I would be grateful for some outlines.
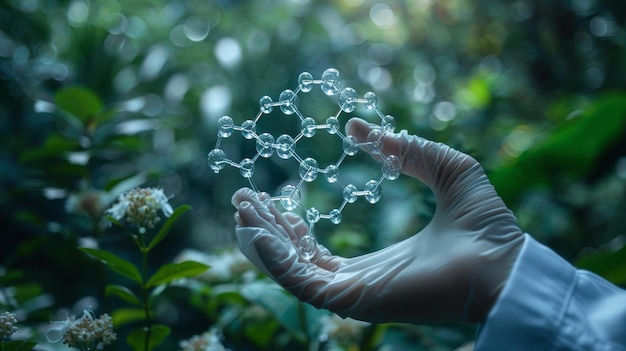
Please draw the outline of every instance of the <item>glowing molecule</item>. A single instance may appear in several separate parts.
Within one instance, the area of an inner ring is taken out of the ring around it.
[[[385,135],[394,131],[396,123],[394,117],[380,112],[376,95],[368,91],[361,99],[353,88],[340,86],[340,73],[332,67],[323,72],[321,79],[314,79],[313,75],[307,72],[301,73],[298,78],[298,87],[294,90],[286,89],[281,92],[277,101],[268,96],[261,97],[259,101],[259,110],[255,118],[246,120],[238,126],[230,116],[222,116],[217,123],[217,141],[214,149],[208,153],[209,168],[218,174],[227,165],[238,169],[242,177],[248,180],[253,191],[260,192],[253,180],[256,166],[255,162],[260,158],[273,159],[277,162],[293,162],[300,180],[297,184],[285,184],[276,196],[271,196],[263,203],[278,202],[286,211],[303,210],[309,229],[308,234],[302,237],[296,245],[303,259],[309,260],[317,254],[318,248],[313,229],[315,224],[322,220],[328,220],[335,225],[342,222],[342,212],[346,205],[355,202],[361,197],[371,204],[377,203],[381,198],[381,183],[385,180],[395,180],[400,176],[402,164],[396,155],[387,155],[383,153]],[[342,184],[340,167],[345,158],[356,155],[362,148],[381,160],[381,174],[379,178],[367,181],[361,189],[357,184]],[[313,138],[316,134],[324,131],[339,138],[342,152],[337,162],[321,166],[315,157],[301,157],[298,153],[297,143],[304,138]],[[302,189],[304,185],[321,179],[342,189],[341,197],[343,201],[326,214],[315,207],[306,208],[303,204]],[[380,121],[379,128],[372,129],[365,141],[359,143],[353,135],[343,135],[339,119],[353,112],[359,104],[378,116]],[[329,117],[321,118],[305,117],[300,110],[299,95],[311,92],[316,85],[337,104],[338,111]],[[257,132],[258,123],[262,116],[271,114],[276,108],[284,115],[299,119],[299,132],[292,135],[282,132],[277,137],[269,131]],[[241,133],[242,138],[255,141],[256,155],[244,158],[238,162],[232,161],[220,147],[223,140],[238,134],[234,132]]]

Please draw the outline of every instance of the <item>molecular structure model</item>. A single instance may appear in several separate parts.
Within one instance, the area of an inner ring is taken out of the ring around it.
[[[255,163],[259,158],[270,158],[276,155],[280,159],[297,161],[300,180],[297,184],[284,185],[277,196],[269,196],[265,203],[279,202],[285,210],[292,211],[298,209],[304,210],[309,229],[308,234],[302,237],[297,244],[301,256],[307,260],[313,257],[317,250],[317,243],[313,231],[314,224],[323,219],[328,220],[335,225],[342,221],[342,211],[348,203],[354,203],[358,197],[363,197],[372,205],[381,199],[381,184],[385,179],[394,180],[399,177],[401,170],[401,162],[396,155],[383,155],[382,150],[384,141],[383,136],[395,130],[395,119],[389,115],[383,115],[378,108],[376,94],[369,92],[359,99],[355,90],[349,87],[340,88],[340,73],[332,67],[323,72],[321,79],[314,79],[310,73],[304,72],[299,75],[297,89],[293,91],[289,89],[282,91],[277,102],[268,96],[261,97],[259,102],[260,108],[255,118],[244,121],[241,125],[236,125],[231,117],[223,116],[217,121],[218,135],[215,148],[208,153],[208,165],[217,174],[227,165],[238,168],[241,175],[248,180],[252,189],[260,193],[254,181]],[[355,155],[362,147],[381,161],[381,178],[369,180],[361,189],[353,184],[345,184],[341,182],[339,168],[346,157]],[[319,129],[340,137],[343,152],[335,163],[320,168],[317,159],[310,157],[302,158],[298,153],[296,144],[303,138],[312,138]],[[342,190],[343,202],[328,213],[322,213],[316,207],[304,208],[301,190],[304,184],[315,181],[321,173],[328,183],[337,183]],[[367,109],[376,113],[380,119],[379,127],[371,130],[366,141],[359,143],[353,135],[344,135],[340,130],[340,116],[354,112],[358,104],[363,104]],[[334,97],[338,104],[338,111],[320,124],[313,117],[306,117],[299,109],[298,94],[310,92],[315,86],[319,86],[325,95]],[[296,135],[282,134],[276,138],[268,132],[257,133],[257,122],[265,115],[269,115],[275,108],[279,108],[284,115],[295,115],[300,121],[300,132]],[[236,162],[228,158],[224,150],[220,148],[223,139],[231,137],[235,131],[240,132],[243,138],[255,141],[257,154],[252,157]]]

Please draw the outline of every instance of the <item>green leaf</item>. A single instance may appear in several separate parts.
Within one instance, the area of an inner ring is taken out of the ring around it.
[[[626,95],[622,93],[611,93],[597,98],[588,108],[575,118],[564,123],[545,140],[524,152],[517,159],[489,172],[489,178],[502,198],[508,205],[512,205],[528,188],[540,185],[549,185],[553,182],[562,181],[563,176],[573,176],[578,177],[585,176],[596,168],[601,159],[601,155],[610,150],[613,145],[623,137],[623,132],[626,128]]]
[[[119,327],[126,324],[137,321],[141,320],[145,320],[145,310],[141,308],[121,308],[112,312],[111,315],[115,327]]]
[[[244,332],[247,339],[252,341],[259,349],[269,349],[272,341],[276,338],[276,334],[280,327],[280,324],[275,320],[268,320],[261,323],[251,323],[245,326]]]
[[[111,110],[107,110],[107,111],[100,113],[96,116],[97,118],[97,120],[96,120],[98,124],[102,124],[107,121],[118,115],[119,115],[119,111]]]
[[[365,329],[362,337],[361,346],[362,344],[361,350],[375,350],[379,348],[378,346],[380,345],[386,331],[390,324],[373,324],[366,328]]]
[[[3,351],[28,351],[33,349],[37,344],[37,342],[29,341],[15,340],[13,341],[3,341],[0,343],[1,347],[0,349]]]
[[[165,284],[177,279],[192,277],[197,275],[207,270],[209,266],[193,261],[186,261],[178,263],[170,263],[163,266],[147,281],[147,287],[153,287],[161,284]]]
[[[103,109],[103,105],[99,97],[90,90],[82,87],[72,86],[63,89],[58,92],[55,97],[55,102],[58,107],[83,121],[85,121]]]
[[[139,299],[134,292],[127,288],[123,286],[119,285],[110,284],[106,286],[105,291],[106,296],[110,297],[111,296],[116,296],[131,304],[140,305],[141,303]]]
[[[124,151],[128,153],[138,153],[145,149],[145,143],[143,139],[139,138],[135,135],[112,135],[105,138],[99,138],[95,140],[96,144],[100,150],[117,150]]]
[[[110,252],[98,249],[88,248],[79,248],[80,250],[97,258],[107,265],[114,271],[140,284],[142,283],[142,279],[141,275],[139,271],[133,264],[128,261],[117,256]]]
[[[29,300],[37,299],[41,299],[41,296],[45,294],[42,287],[38,283],[30,283],[12,284],[11,287],[15,296],[14,298],[19,302],[21,307],[23,308],[22,304]]]
[[[147,248],[148,252],[153,248],[166,237],[169,233],[173,225],[180,215],[187,211],[191,209],[191,206],[187,205],[182,205],[174,210],[172,214],[165,222],[157,234],[150,243]]]
[[[457,91],[457,99],[467,105],[473,108],[485,108],[491,101],[491,91],[487,79],[480,74],[477,74],[468,81],[466,85]]]
[[[188,302],[199,311],[201,311],[212,318],[222,318],[222,306],[233,306],[237,308],[243,308],[249,304],[249,300],[243,297],[241,293],[241,284],[220,284],[212,286],[206,284],[197,280],[184,285],[191,290],[191,295]]]
[[[126,229],[124,225],[118,220],[111,216],[107,215],[103,218],[121,228]]]
[[[0,285],[9,285],[16,281],[24,276],[24,274],[21,270],[15,269],[10,269],[10,270],[3,267],[0,270]]]
[[[626,284],[626,246],[614,252],[602,252],[591,255],[581,257],[575,264],[577,268],[591,271],[603,277],[609,281],[617,285],[622,285]]]
[[[164,325],[154,325],[150,327],[150,332],[148,342],[148,348],[145,347],[146,339],[146,334],[148,331],[144,328],[136,329],[130,332],[127,338],[127,342],[135,351],[152,350],[164,341],[166,337],[170,334],[170,328]]]
[[[270,282],[257,281],[246,285],[241,289],[241,293],[247,300],[258,304],[266,308],[285,329],[289,331],[292,337],[303,343],[307,338],[306,334],[310,340],[316,333],[317,321],[324,315],[328,315],[329,311],[319,310],[310,305],[301,303],[293,296],[275,284]]]
[[[19,163],[28,163],[51,158],[58,159],[62,159],[67,152],[79,150],[81,149],[78,140],[69,139],[57,134],[53,134],[48,137],[43,145],[39,147],[31,149],[27,149],[20,153],[19,158]]]
[[[148,299],[148,303],[149,305],[154,303],[155,300],[163,293],[167,286],[165,285],[157,285],[150,293]]]

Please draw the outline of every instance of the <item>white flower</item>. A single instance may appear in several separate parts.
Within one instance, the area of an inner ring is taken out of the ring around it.
[[[65,345],[83,350],[94,350],[100,347],[111,343],[116,340],[116,335],[113,330],[112,318],[107,314],[103,314],[97,319],[92,311],[88,310],[84,310],[81,318],[77,319],[73,316],[68,316],[67,321],[52,322],[59,325],[48,330],[46,337],[49,342],[57,342],[62,340]]]
[[[124,216],[129,206],[129,202],[124,200],[120,196],[120,200],[105,212],[108,214],[112,217],[117,220],[121,220]]]
[[[15,315],[9,312],[5,312],[2,314],[0,314],[0,339],[8,337],[12,334],[17,331],[17,327],[15,325],[17,322]]]
[[[228,351],[221,342],[222,336],[218,329],[213,328],[200,335],[196,335],[186,340],[181,341],[179,344],[181,351]]]
[[[143,234],[147,228],[153,228],[156,223],[161,221],[157,211],[161,210],[164,216],[168,217],[173,213],[173,209],[164,193],[162,189],[158,188],[135,188],[119,196],[118,201],[110,208],[105,213],[118,221],[125,217],[127,222],[138,227]]]
[[[363,329],[370,325],[370,323],[356,320],[349,318],[343,319],[335,314],[330,316],[324,316],[319,320],[322,325],[322,329],[320,335],[320,341],[326,341],[341,346],[348,346],[359,342],[363,333]]]
[[[165,195],[162,189],[157,189],[153,188],[152,191],[152,195],[156,204],[159,206],[162,211],[164,215],[164,216],[169,217],[173,213],[173,209],[171,205],[169,204],[169,200]]]

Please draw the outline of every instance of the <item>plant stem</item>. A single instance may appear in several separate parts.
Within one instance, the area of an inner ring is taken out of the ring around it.
[[[99,238],[101,233],[99,222],[100,218],[93,218],[92,221],[92,234],[94,238]]]
[[[310,350],[312,345],[311,346],[311,341],[308,328],[308,323],[306,310],[304,304],[300,302],[297,303],[298,309],[298,314],[300,325],[303,331],[304,337],[304,341],[307,350]]]
[[[141,242],[140,249],[142,253],[142,282],[141,286],[142,292],[142,296],[146,322],[144,350],[149,351],[150,347],[149,347],[151,332],[151,311],[149,299],[149,292],[147,286],[146,287],[148,277],[147,276],[147,257],[148,251],[145,244],[145,235],[141,235]]]

